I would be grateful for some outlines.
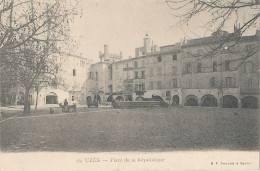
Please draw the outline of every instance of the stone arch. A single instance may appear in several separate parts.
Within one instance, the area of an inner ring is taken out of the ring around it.
[[[221,105],[225,108],[238,108],[238,100],[235,96],[231,95],[225,95],[222,99],[221,101],[223,105]]]
[[[152,100],[157,101],[163,101],[163,98],[161,96],[153,94],[152,96]]]
[[[210,94],[206,94],[208,95],[205,95],[201,98],[202,102],[201,106],[210,107],[217,107],[218,105],[217,98],[214,96]]]
[[[179,103],[180,99],[178,95],[174,95],[172,98],[172,104],[173,106],[176,105],[174,106],[179,105]]]
[[[116,100],[120,101],[124,101],[124,98],[122,96],[118,96],[117,95]]]
[[[196,96],[192,95],[188,95],[185,100],[185,101],[184,105],[187,106],[198,106],[198,98]]]
[[[257,109],[259,108],[258,103],[259,105],[258,100],[258,98],[253,96],[247,96],[243,98],[242,99],[242,108],[248,108]]]
[[[143,97],[139,96],[138,97],[137,96],[135,100],[138,101],[143,101]]]
[[[113,96],[111,95],[107,98],[107,102],[112,102],[113,98]]]
[[[46,104],[58,104],[58,96],[55,94],[57,93],[51,92],[47,94],[46,97]]]

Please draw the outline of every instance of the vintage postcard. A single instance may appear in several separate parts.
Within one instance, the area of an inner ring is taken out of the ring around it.
[[[260,45],[259,0],[230,0],[226,1],[210,0],[71,0],[0,0],[0,154],[0,171],[55,170],[113,170],[259,170],[259,104]]]

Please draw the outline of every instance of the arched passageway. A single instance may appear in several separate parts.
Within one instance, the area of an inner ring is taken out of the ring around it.
[[[107,98],[107,102],[112,102],[113,98],[113,96],[111,95]]]
[[[242,108],[247,108],[258,109],[259,108],[258,103],[259,105],[258,100],[258,98],[253,96],[247,96],[243,98],[242,101]]]
[[[185,102],[185,104],[183,105],[188,106],[198,106],[198,101],[196,96],[190,95],[191,96],[187,96]]]
[[[137,96],[135,100],[138,101],[142,101],[143,99],[143,98],[139,96],[138,98]]]
[[[223,98],[222,103],[224,108],[238,108],[238,100],[235,96],[229,95],[225,95]]]
[[[124,98],[122,96],[118,96],[117,95],[116,100],[120,101],[124,101]]]
[[[52,92],[46,95],[46,104],[58,104],[58,98],[56,94]]]
[[[152,100],[157,101],[163,101],[163,98],[160,96],[156,95],[152,95]]]
[[[208,94],[202,97],[202,102],[201,106],[210,107],[217,107],[218,105],[217,99],[212,95]]]

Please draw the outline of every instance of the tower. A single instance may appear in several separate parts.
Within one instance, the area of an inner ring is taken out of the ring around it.
[[[149,37],[147,33],[144,39],[143,38],[144,42],[144,49],[143,53],[146,54],[151,52],[150,38]]]

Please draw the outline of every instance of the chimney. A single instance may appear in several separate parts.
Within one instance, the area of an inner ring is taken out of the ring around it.
[[[103,56],[101,51],[100,50],[99,55],[100,61],[103,62]]]
[[[109,48],[108,45],[105,44],[104,47],[104,55],[107,55],[109,53],[108,48]]]

